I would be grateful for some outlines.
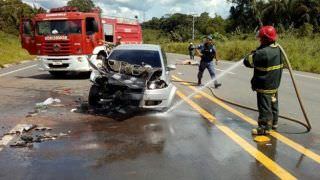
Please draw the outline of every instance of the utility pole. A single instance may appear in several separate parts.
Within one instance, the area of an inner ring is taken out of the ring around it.
[[[146,12],[147,11],[143,10],[143,22],[147,21],[146,20]]]
[[[194,20],[194,16],[192,16],[193,18],[193,22],[192,35],[192,39],[194,42],[194,23],[195,25]]]
[[[192,41],[194,41],[195,37],[195,15],[198,15],[196,14],[191,14],[192,16]]]

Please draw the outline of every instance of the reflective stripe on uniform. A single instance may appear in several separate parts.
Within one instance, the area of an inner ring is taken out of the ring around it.
[[[253,54],[250,54],[247,59],[250,65],[250,66],[254,67],[253,60]]]
[[[273,44],[271,44],[270,47],[275,48],[279,47],[279,44],[275,43]]]
[[[278,89],[265,90],[263,89],[257,89],[254,91],[261,93],[269,94],[273,94],[277,93]]]
[[[263,67],[256,67],[254,68],[260,71],[265,71],[266,72],[276,70],[283,68],[284,65],[282,64],[278,65],[265,68]]]

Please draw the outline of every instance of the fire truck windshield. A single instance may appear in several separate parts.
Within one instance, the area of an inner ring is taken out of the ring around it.
[[[37,34],[40,35],[61,35],[76,34],[80,34],[81,32],[81,20],[53,20],[49,21],[38,21],[37,24]]]

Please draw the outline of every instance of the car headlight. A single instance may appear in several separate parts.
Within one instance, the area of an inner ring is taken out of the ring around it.
[[[157,89],[161,89],[167,87],[167,85],[165,81],[161,80],[157,80],[149,82],[147,88],[148,86],[148,89],[152,90]]]
[[[90,80],[94,82],[95,82],[96,78],[101,74],[97,71],[95,70],[93,70],[90,75]]]
[[[148,88],[152,90],[157,88],[155,87],[157,86],[155,82],[151,82],[148,87]]]

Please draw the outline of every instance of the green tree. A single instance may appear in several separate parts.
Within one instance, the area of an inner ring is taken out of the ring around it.
[[[320,0],[227,0],[235,5],[231,7],[230,11],[228,31],[230,32],[241,29],[242,32],[250,31],[256,28],[255,19],[261,22],[260,24],[267,25],[273,25],[281,29],[287,29],[293,27],[298,28],[306,23],[311,24],[314,28],[315,31],[319,31],[320,17]]]
[[[44,8],[40,8],[32,7],[24,3],[20,0],[0,0],[0,31],[4,31],[4,32],[17,35],[21,18],[24,17],[32,17],[36,14],[38,13],[45,12]]]
[[[242,32],[251,32],[260,25],[261,25],[261,19],[259,6],[260,8],[263,3],[263,1],[249,0],[228,0],[228,2],[230,2],[234,4],[230,9],[230,15],[229,17],[230,23],[227,29],[228,32],[232,32],[238,30]]]
[[[80,10],[79,11],[83,12],[87,12],[92,10],[95,6],[95,5],[92,0],[71,0],[69,1],[68,1],[67,5],[70,6],[76,7]]]
[[[304,25],[306,23],[312,24],[314,26],[315,30],[319,29],[320,19],[320,1],[316,0],[296,0],[294,4],[293,17],[295,23],[295,27],[299,28],[299,27]]]
[[[168,14],[160,18],[155,18],[155,17],[148,21],[142,24],[143,29],[149,29],[158,30],[162,31],[162,34],[167,34],[171,41],[184,41],[182,42],[189,41],[192,37],[192,23],[193,19],[192,15],[183,14],[179,13],[173,14]],[[221,34],[225,34],[226,20],[221,17],[217,15],[213,18],[209,16],[209,13],[205,12],[199,16],[195,18],[195,34],[196,38],[200,38],[204,35],[217,33]]]

